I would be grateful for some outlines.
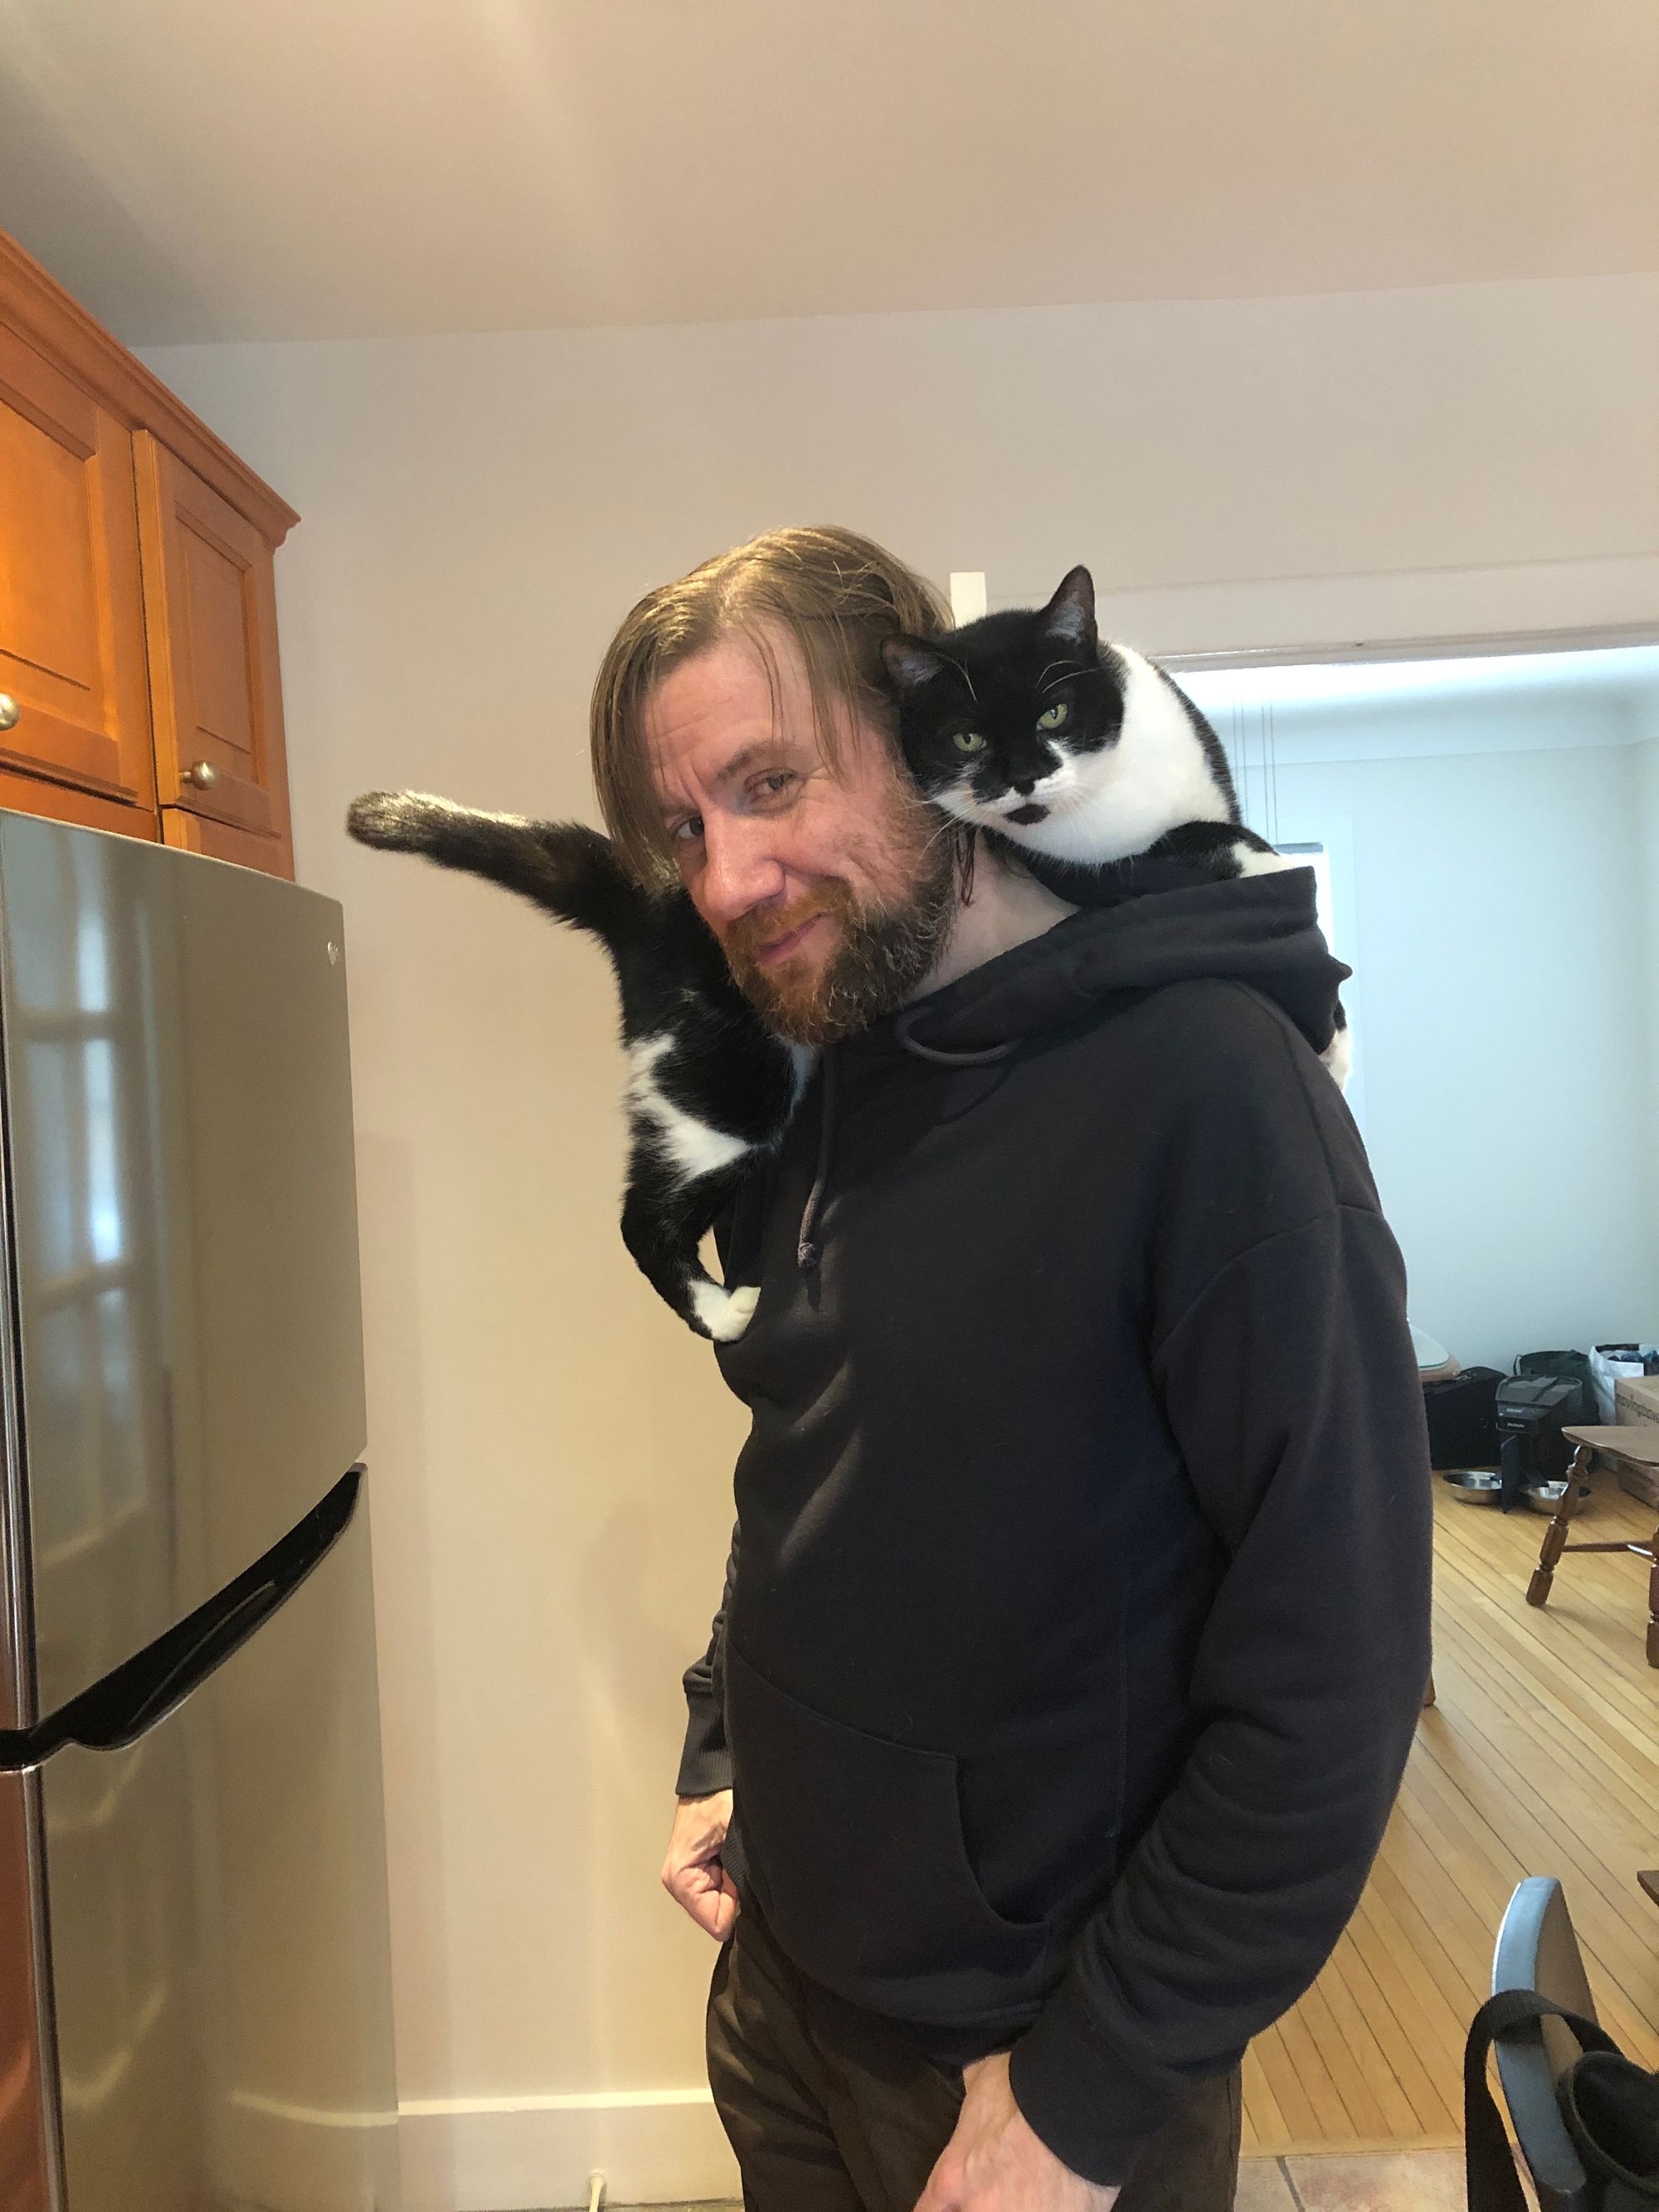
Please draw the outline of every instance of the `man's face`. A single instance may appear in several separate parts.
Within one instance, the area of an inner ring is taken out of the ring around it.
[[[940,820],[900,775],[880,731],[848,713],[839,733],[839,762],[832,768],[819,750],[805,670],[789,639],[775,639],[777,702],[758,654],[741,638],[720,643],[680,665],[662,680],[647,704],[646,733],[670,842],[694,906],[721,944],[736,981],[776,1030],[803,1043],[823,1043],[861,1028],[911,997],[946,942],[956,912],[951,842]]]

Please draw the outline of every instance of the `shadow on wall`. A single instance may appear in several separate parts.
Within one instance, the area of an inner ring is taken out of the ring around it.
[[[428,1510],[426,1407],[418,1292],[421,1272],[411,1145],[359,1132],[357,1175],[369,1430],[367,1455],[374,1509],[374,1580],[394,1964],[394,2012],[401,2052],[400,2094],[407,2094],[407,2060],[413,2048],[448,2069],[451,2011],[444,1940],[448,1921],[441,1857],[400,1848],[403,1838],[441,1829],[442,1785],[434,1584]]]

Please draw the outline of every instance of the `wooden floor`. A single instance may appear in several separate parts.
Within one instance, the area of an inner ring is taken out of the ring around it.
[[[1659,1674],[1644,1662],[1647,1566],[1630,1555],[1568,1556],[1547,1609],[1528,1608],[1523,1595],[1546,1522],[1540,1516],[1467,1504],[1437,1486],[1436,1705],[1424,1715],[1400,1802],[1357,1917],[1319,1980],[1296,2009],[1252,2045],[1245,2062],[1244,2151],[1272,2154],[1450,2145],[1461,2140],[1461,2059],[1466,2022],[1488,1990],[1493,1936],[1513,1886],[1528,1874],[1560,1876],[1604,2024],[1638,2063],[1659,2067],[1659,1910],[1636,1886],[1637,1869],[1659,1866]],[[1597,1478],[1598,1498],[1574,1529],[1585,1538],[1650,1537],[1655,1515]]]

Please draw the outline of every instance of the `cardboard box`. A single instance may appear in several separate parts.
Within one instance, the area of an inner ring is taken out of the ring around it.
[[[1615,1410],[1615,1422],[1638,1421],[1659,1422],[1659,1376],[1616,1377],[1614,1384]]]
[[[1614,1385],[1616,1423],[1659,1423],[1659,1376],[1617,1377]],[[1626,1466],[1621,1467],[1620,1476],[1620,1488],[1659,1510],[1659,1480],[1651,1471]]]

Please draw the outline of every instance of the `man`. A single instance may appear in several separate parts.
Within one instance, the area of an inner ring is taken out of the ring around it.
[[[725,1229],[728,1279],[762,1285],[748,1334],[717,1356],[754,1420],[737,1469],[738,1534],[711,1651],[686,1677],[691,1718],[664,1881],[722,1948],[709,2003],[709,2073],[753,2212],[1220,2211],[1237,2176],[1241,2052],[1317,1972],[1357,1901],[1395,1794],[1427,1674],[1429,1471],[1401,1270],[1352,1121],[1312,1049],[1340,974],[1318,936],[1307,874],[1184,884],[1079,914],[982,850],[972,858],[915,797],[895,760],[880,641],[944,620],[926,586],[866,540],[829,530],[775,532],[649,597],[618,633],[594,693],[595,776],[613,836],[641,873],[675,868],[744,988],[780,1031],[821,1052],[777,1162]]]

